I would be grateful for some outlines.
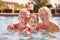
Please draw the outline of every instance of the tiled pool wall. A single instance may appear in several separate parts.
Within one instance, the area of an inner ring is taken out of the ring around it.
[[[6,31],[6,29],[9,24],[18,23],[18,17],[16,16],[0,16],[0,33]],[[52,20],[58,24],[60,27],[60,16],[56,16],[52,17]]]

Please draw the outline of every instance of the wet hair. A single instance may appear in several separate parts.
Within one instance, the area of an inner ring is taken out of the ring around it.
[[[20,15],[24,15],[26,19],[27,17],[28,19],[26,12],[22,10],[19,11],[18,20],[19,20]]]
[[[27,15],[25,11],[21,10],[20,9],[19,16],[22,14],[27,17]]]
[[[37,13],[32,13],[29,18],[29,21],[31,17],[37,17],[37,23],[39,21]]]
[[[38,15],[39,15],[41,10],[45,10],[48,14],[51,19],[52,15],[52,14],[50,9],[44,6],[45,7],[41,7],[38,11]]]

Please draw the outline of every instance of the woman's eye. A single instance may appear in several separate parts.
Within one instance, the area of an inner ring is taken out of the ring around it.
[[[47,15],[49,14],[44,14]]]
[[[26,16],[25,18],[27,18]]]
[[[39,15],[42,16],[43,16],[43,14]]]

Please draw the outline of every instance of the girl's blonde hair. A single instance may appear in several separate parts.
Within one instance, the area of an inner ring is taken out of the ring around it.
[[[38,20],[38,15],[36,13],[32,13],[29,18],[30,21],[30,18],[35,17],[37,18],[37,22]]]
[[[39,15],[41,10],[45,10],[48,14],[48,15],[51,19],[52,15],[51,10],[49,8],[45,7],[41,7],[38,11],[38,15]]]

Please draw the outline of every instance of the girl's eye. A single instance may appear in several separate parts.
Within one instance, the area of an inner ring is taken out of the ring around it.
[[[35,24],[37,21],[34,21]]]
[[[31,22],[32,22],[32,21],[31,20]]]
[[[22,16],[21,18],[23,18]]]

